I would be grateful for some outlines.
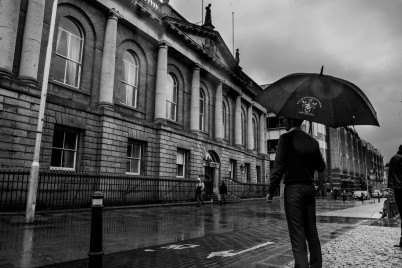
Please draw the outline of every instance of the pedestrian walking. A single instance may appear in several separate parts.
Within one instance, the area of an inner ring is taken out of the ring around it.
[[[198,179],[197,177],[197,183],[196,185],[195,192],[197,203],[197,207],[200,206],[200,202],[203,204],[201,205],[205,205],[204,202],[203,198],[204,184],[199,177]]]
[[[219,188],[219,192],[221,196],[221,201],[222,199],[224,203],[226,203],[227,187],[224,181],[222,181],[220,186]]]
[[[322,172],[325,170],[325,163],[319,148],[318,142],[300,128],[303,120],[290,118],[285,118],[285,127],[288,132],[281,135],[279,139],[277,149],[272,176],[266,200],[270,204],[272,201],[274,193],[278,187],[283,176],[285,186],[284,197],[285,211],[295,263],[295,267],[307,267],[322,268],[322,261],[321,246],[316,225],[316,206],[314,180],[314,176],[315,170]],[[310,255],[310,260],[308,260],[308,250]],[[309,246],[307,251],[306,240]]]
[[[400,145],[397,154],[394,155],[391,159],[389,163],[388,184],[388,188],[391,188],[394,192],[395,199],[398,209],[400,216],[402,216],[402,145]],[[402,223],[401,225],[401,232],[399,244],[395,245],[395,247],[399,247],[402,248]]]
[[[364,196],[365,196],[363,192],[361,194],[361,198],[360,196],[362,203],[364,203]]]
[[[347,196],[347,194],[345,190],[343,190],[342,193],[342,199],[344,203],[345,203]]]

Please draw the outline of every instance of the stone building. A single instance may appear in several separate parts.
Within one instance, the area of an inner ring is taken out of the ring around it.
[[[337,187],[350,190],[367,189],[382,189],[382,184],[384,173],[383,157],[379,150],[375,149],[370,143],[360,138],[356,130],[350,127],[344,127],[342,128],[329,128],[329,135],[331,159],[331,172],[327,181],[328,186],[333,187]]]
[[[213,7],[203,25],[191,24],[173,8],[174,2],[150,0],[127,1],[123,0],[58,0],[48,82],[43,80],[53,1],[37,0],[2,0],[0,12],[0,165],[30,167],[33,158],[42,88],[43,82],[48,84],[40,153],[40,168],[113,173],[173,178],[194,178],[204,176],[212,181],[216,189],[219,178],[230,177],[249,182],[266,182],[269,174],[269,164],[266,150],[265,129],[266,109],[251,101],[262,89],[242,69],[212,24]]]

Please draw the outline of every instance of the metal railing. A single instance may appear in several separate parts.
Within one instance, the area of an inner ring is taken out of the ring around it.
[[[161,178],[120,174],[109,174],[52,170],[40,170],[39,175],[36,202],[36,210],[87,208],[91,206],[91,194],[96,191],[101,191],[105,197],[103,202],[106,207],[151,204],[195,202],[195,179]],[[14,169],[0,168],[0,212],[11,211],[25,211],[29,184],[30,169]],[[227,184],[229,194],[240,199],[261,198],[266,196],[269,186],[265,184],[244,183],[228,178],[224,178]],[[212,182],[207,178],[203,178],[205,189],[204,201],[212,200]]]
[[[91,194],[95,191],[101,191],[104,195],[104,206],[119,206],[145,204],[154,204],[174,202],[190,202],[195,201],[195,196],[194,192],[195,184],[195,179],[182,179],[160,178],[141,176],[137,176],[106,174],[82,172],[60,171],[39,171],[36,205],[36,210],[87,208],[91,206]],[[29,183],[29,170],[0,169],[0,212],[5,211],[21,211],[25,210]],[[210,184],[207,180],[204,184]]]
[[[260,198],[262,198],[266,196],[268,192],[269,185],[267,184],[255,183],[248,183],[240,182],[234,179],[227,177],[222,179],[225,180],[225,181],[227,185],[228,193],[233,196],[237,197],[241,199]]]

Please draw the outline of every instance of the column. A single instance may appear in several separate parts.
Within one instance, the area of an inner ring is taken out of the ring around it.
[[[193,71],[192,79],[191,96],[190,119],[191,117],[190,124],[190,130],[193,131],[199,131],[199,124],[200,102],[200,65],[197,64],[194,68]]]
[[[168,46],[167,42],[161,41],[159,45],[157,65],[156,78],[156,84],[155,107],[155,119],[166,119],[166,115],[167,83],[167,64]]]
[[[39,60],[42,36],[43,21],[44,17],[45,0],[29,0],[28,5],[27,12],[24,30],[20,63],[19,75],[19,79],[24,82],[29,84],[36,85],[38,84],[37,79]]]
[[[223,123],[222,104],[223,99],[222,94],[222,81],[219,81],[216,91],[215,102],[215,139],[218,140],[223,140]]]
[[[265,126],[266,122],[266,117],[264,113],[263,112],[260,116],[259,137],[259,153],[262,154],[266,154],[266,147],[265,143],[266,139],[266,130]]]
[[[15,50],[19,16],[20,10],[20,0],[2,0],[0,3],[0,41],[1,39],[0,47],[0,75],[12,79],[12,70]]]
[[[247,150],[253,150],[254,148],[254,133],[255,135],[252,122],[253,117],[252,116],[252,110],[253,104],[250,104],[248,108],[247,115]]]
[[[114,9],[111,9],[108,15],[106,24],[104,44],[102,61],[101,74],[100,88],[99,105],[107,109],[113,109],[113,91],[114,87],[115,67],[116,47],[116,43],[117,27],[118,19],[123,17]]]
[[[238,146],[242,146],[242,138],[241,111],[241,95],[240,95],[236,98],[235,111],[235,145]]]

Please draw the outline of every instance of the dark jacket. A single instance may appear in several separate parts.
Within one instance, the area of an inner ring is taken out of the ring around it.
[[[389,164],[388,181],[388,188],[402,188],[402,151],[398,151],[397,154],[392,157]]]
[[[283,177],[285,185],[296,184],[298,183],[303,184],[314,184],[314,173],[316,170],[322,173],[325,169],[325,164],[317,141],[312,137],[300,129],[295,129],[281,135],[279,139],[272,176],[269,189],[269,194],[273,194],[279,185],[282,178]]]

